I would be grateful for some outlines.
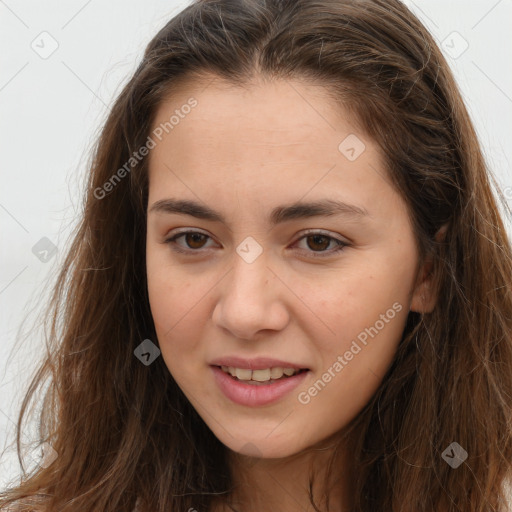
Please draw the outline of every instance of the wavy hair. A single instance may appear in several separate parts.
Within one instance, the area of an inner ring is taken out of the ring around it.
[[[59,455],[50,466],[24,470],[20,483],[0,494],[0,510],[79,512],[131,512],[136,505],[143,512],[210,510],[214,499],[231,495],[232,483],[226,448],[212,433],[178,387],[160,357],[147,369],[132,352],[145,338],[156,339],[147,293],[145,258],[146,215],[148,186],[147,159],[140,161],[103,199],[98,192],[147,140],[157,108],[173,88],[213,74],[241,87],[257,75],[273,79],[299,79],[325,85],[332,100],[348,108],[363,131],[381,148],[389,176],[408,206],[422,261],[429,256],[438,300],[431,313],[410,312],[395,358],[377,392],[349,426],[355,436],[355,512],[506,511],[505,483],[510,479],[512,399],[512,252],[497,198],[510,212],[484,157],[472,122],[447,62],[424,25],[398,0],[196,0],[168,22],[147,45],[142,61],[114,103],[92,153],[81,215],[46,311],[45,336],[48,350],[22,402],[17,428],[17,449],[21,461],[23,447],[20,438],[29,407],[45,384],[38,443],[49,443]],[[469,453],[463,465],[453,470],[442,458],[442,451],[455,440]],[[434,236],[445,226],[444,239]]]

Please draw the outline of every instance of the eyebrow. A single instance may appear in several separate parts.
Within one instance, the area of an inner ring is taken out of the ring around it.
[[[352,218],[360,219],[371,216],[366,209],[362,207],[346,203],[339,200],[324,199],[312,202],[296,202],[291,204],[278,206],[273,209],[268,218],[269,225],[275,225],[297,219],[301,219],[318,216],[327,216],[340,215]],[[211,221],[227,224],[223,215],[207,206],[192,200],[182,200],[170,198],[157,201],[150,207],[149,212],[154,212],[172,214],[174,213],[188,215],[201,219]]]

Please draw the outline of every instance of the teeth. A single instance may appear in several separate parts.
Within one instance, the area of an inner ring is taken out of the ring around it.
[[[254,380],[260,382],[264,382],[270,380],[271,376],[271,370],[269,369],[262,369],[260,370],[253,370],[252,373],[252,380]],[[250,370],[249,373],[251,373]]]
[[[229,370],[235,370],[235,375],[238,379],[243,380],[251,380],[251,373],[252,373],[250,369],[242,369],[234,368],[230,367]]]
[[[273,379],[277,379],[282,377],[284,372],[283,368],[275,367],[270,369],[270,377]]]
[[[284,374],[287,378],[301,371],[293,368],[275,367],[271,368],[255,370],[237,368],[225,366],[221,366],[221,369],[225,372],[230,374],[231,376],[236,377],[240,380],[247,381],[265,382],[282,378]]]

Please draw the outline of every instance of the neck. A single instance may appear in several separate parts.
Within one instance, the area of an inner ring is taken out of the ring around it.
[[[315,511],[310,499],[310,479],[314,478],[311,489],[315,504],[320,510],[346,512],[351,512],[353,504],[351,492],[352,486],[352,460],[346,438],[342,443],[338,435],[291,456],[278,459],[252,458],[231,451],[229,457],[234,491],[229,500],[230,508],[227,504],[214,506],[214,512],[232,511],[255,512],[275,509],[281,512],[295,512],[302,509],[306,512]],[[329,467],[332,458],[332,465]]]

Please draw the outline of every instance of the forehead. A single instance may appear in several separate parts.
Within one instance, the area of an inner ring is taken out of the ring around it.
[[[381,164],[381,156],[373,142],[361,131],[352,115],[330,97],[324,85],[286,80],[261,81],[241,87],[215,78],[208,81],[204,78],[198,82],[182,83],[165,97],[157,109],[152,128],[152,133],[157,132],[157,145],[150,155],[150,171],[152,161],[172,158],[175,163],[185,157],[188,163],[195,168],[201,167],[201,162],[211,165],[227,165],[232,168],[242,165],[252,167],[308,164],[312,159],[319,165],[331,166],[343,155],[348,163],[355,150],[357,154],[364,152],[376,163]]]
[[[354,119],[330,98],[323,86],[285,80],[259,83],[243,87],[215,80],[206,83],[183,85],[168,96],[158,107],[151,133],[159,129],[160,137],[149,156],[149,204],[167,197],[171,194],[188,200],[203,199],[216,204],[243,203],[258,201],[266,211],[273,205],[295,202],[304,198],[313,201],[321,198],[338,199],[352,202],[355,197],[361,205],[384,201],[383,185],[390,188],[382,157],[375,143],[359,130]]]

